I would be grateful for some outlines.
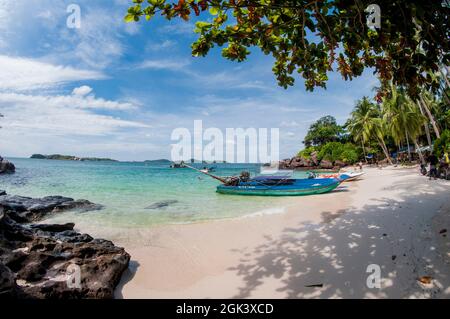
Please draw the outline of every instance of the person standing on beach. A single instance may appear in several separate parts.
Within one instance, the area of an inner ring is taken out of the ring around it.
[[[427,160],[430,164],[430,168],[429,177],[431,181],[432,175],[436,181],[437,177],[437,165],[439,161],[437,157],[437,156],[432,153],[428,156]]]
[[[363,169],[363,165],[362,161],[359,161],[358,166],[361,172]]]

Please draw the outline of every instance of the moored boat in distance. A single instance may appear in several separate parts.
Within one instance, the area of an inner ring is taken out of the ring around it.
[[[361,178],[365,173],[363,172],[341,172],[343,173],[327,174],[319,174],[314,177],[320,179],[333,178],[338,178],[345,181],[353,181]]]

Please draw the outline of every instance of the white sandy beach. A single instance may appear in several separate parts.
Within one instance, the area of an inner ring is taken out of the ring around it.
[[[272,213],[236,219],[185,225],[155,227],[135,233],[137,241],[116,242],[125,247],[132,257],[130,269],[124,276],[116,292],[117,298],[306,298],[450,298],[450,242],[447,234],[438,232],[450,228],[450,181],[431,180],[419,175],[417,168],[368,168],[362,181],[345,183],[336,191],[328,194],[304,197],[286,198],[286,208]],[[367,266],[374,263],[381,267],[381,288],[367,288]],[[431,284],[424,285],[416,280],[422,276],[431,276]]]

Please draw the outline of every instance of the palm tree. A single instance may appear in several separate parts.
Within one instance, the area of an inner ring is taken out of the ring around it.
[[[418,146],[417,139],[422,132],[422,126],[425,122],[425,119],[417,106],[406,94],[403,90],[399,90],[398,88],[391,84],[389,96],[383,99],[382,108],[383,118],[386,124],[389,133],[392,137],[396,145],[399,146],[405,140],[408,148],[408,157],[411,162],[410,141],[411,139],[417,147]]]
[[[432,109],[436,107],[436,102],[432,94],[424,90],[419,96],[419,100],[418,103],[420,103],[422,108],[424,109],[432,125],[434,131],[437,138],[440,138],[440,132],[434,117],[431,111]]]
[[[355,141],[360,141],[363,145],[371,140],[375,139],[378,143],[383,151],[389,163],[393,164],[384,140],[384,131],[385,125],[380,113],[380,108],[375,104],[370,102],[368,98],[364,96],[357,104],[351,114],[351,117],[348,122],[347,128],[352,135]]]

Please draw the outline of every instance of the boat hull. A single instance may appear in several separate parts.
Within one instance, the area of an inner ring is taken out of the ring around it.
[[[341,179],[346,182],[350,181],[354,181],[359,179],[366,173],[362,172],[348,172],[350,173],[331,174],[321,174],[316,178],[337,178]]]
[[[309,183],[299,182],[292,185],[269,187],[251,184],[247,185],[229,186],[221,185],[217,187],[217,192],[222,194],[254,196],[303,196],[319,194],[330,192],[339,186],[340,181],[335,179],[330,179],[326,182],[323,178],[321,181],[315,180],[316,182],[312,180],[306,180],[311,182]]]

